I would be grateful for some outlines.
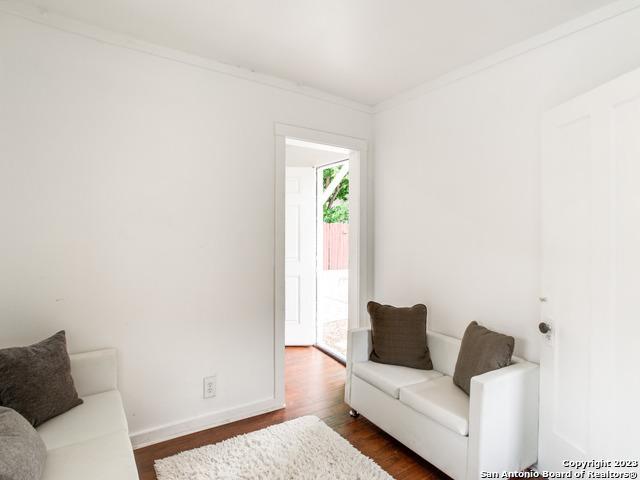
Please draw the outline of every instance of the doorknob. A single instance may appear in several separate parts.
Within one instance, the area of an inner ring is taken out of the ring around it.
[[[538,326],[539,330],[542,334],[547,334],[551,331],[551,327],[546,323],[545,322],[541,322]]]

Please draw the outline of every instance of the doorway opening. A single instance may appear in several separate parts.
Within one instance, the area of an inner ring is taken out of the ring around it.
[[[317,346],[344,361],[347,353],[347,342],[349,297],[348,293],[349,277],[349,159],[343,161],[316,168],[317,188],[316,204],[318,211],[317,233],[316,300],[316,342]]]
[[[348,149],[287,138],[285,152],[285,316],[285,346],[304,346],[315,345],[344,363],[346,359],[349,310],[349,273],[350,165]]]

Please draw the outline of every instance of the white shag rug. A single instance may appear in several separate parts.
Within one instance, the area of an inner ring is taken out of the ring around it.
[[[155,468],[158,480],[197,480],[230,479],[307,480],[316,479],[357,480],[394,480],[373,461],[362,454],[347,441],[315,416],[305,416],[254,432],[229,439],[219,443],[187,451],[156,461]]]

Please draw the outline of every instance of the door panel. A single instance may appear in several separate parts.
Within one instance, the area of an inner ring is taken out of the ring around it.
[[[640,360],[640,306],[638,290],[640,283],[640,70],[624,76],[549,112],[543,121],[542,182],[542,294],[545,299],[541,311],[542,321],[551,324],[551,337],[542,337],[541,361],[539,470],[563,471],[563,460],[620,459],[637,460],[640,456],[640,444],[636,439],[640,418],[636,411],[637,400],[640,395],[640,376],[636,373]]]
[[[315,250],[316,246],[315,231],[315,169],[311,167],[286,167],[285,247],[285,345],[311,345],[315,343],[316,286],[315,281]]]
[[[290,323],[299,324],[301,316],[300,313],[300,279],[296,276],[292,276],[288,277],[285,277],[285,290],[286,294],[285,303],[285,321]]]
[[[285,212],[286,223],[285,254],[285,260],[296,262],[300,261],[300,205],[295,204],[293,205],[287,205]]]
[[[640,358],[638,351],[640,343],[640,141],[640,98],[637,96],[614,105],[612,112],[612,135],[615,140],[615,148],[613,152],[615,175],[613,234],[615,256],[614,260],[613,281],[616,286],[614,302],[612,306],[613,315],[612,334],[613,342],[616,347],[613,351],[613,378],[610,394],[615,400],[620,412],[637,412],[637,407],[640,396],[640,376],[638,369]],[[639,459],[640,450],[637,434],[640,428],[640,414],[618,415],[613,418],[613,427],[615,432],[626,432],[626,434],[614,435],[612,441],[615,454],[623,458]]]
[[[590,115],[581,115],[575,118],[563,119],[548,132],[546,149],[548,153],[543,162],[543,253],[544,257],[543,290],[547,299],[544,321],[551,326],[553,334],[552,341],[543,344],[541,354],[543,369],[541,373],[541,430],[547,432],[547,440],[541,443],[540,461],[553,457],[579,459],[587,452],[589,416],[587,401],[589,394],[589,328],[585,328],[591,321],[590,245],[588,241],[591,221]],[[559,470],[561,465],[554,465],[547,470]]]

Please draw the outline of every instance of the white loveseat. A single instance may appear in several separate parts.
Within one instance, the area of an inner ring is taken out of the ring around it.
[[[71,371],[78,394],[84,400],[83,404],[40,425],[37,429],[47,448],[47,457],[42,480],[138,480],[137,470],[128,433],[128,427],[121,398],[117,388],[117,370],[115,350],[109,349],[71,355]]]
[[[456,480],[476,480],[482,478],[482,472],[516,472],[533,465],[537,460],[538,428],[538,365],[513,357],[513,365],[472,378],[470,397],[452,383],[452,378],[460,346],[459,339],[428,331],[427,338],[434,370],[428,371],[371,362],[369,356],[372,347],[370,330],[362,328],[349,331],[347,368],[346,401],[352,408],[425,459]]]

